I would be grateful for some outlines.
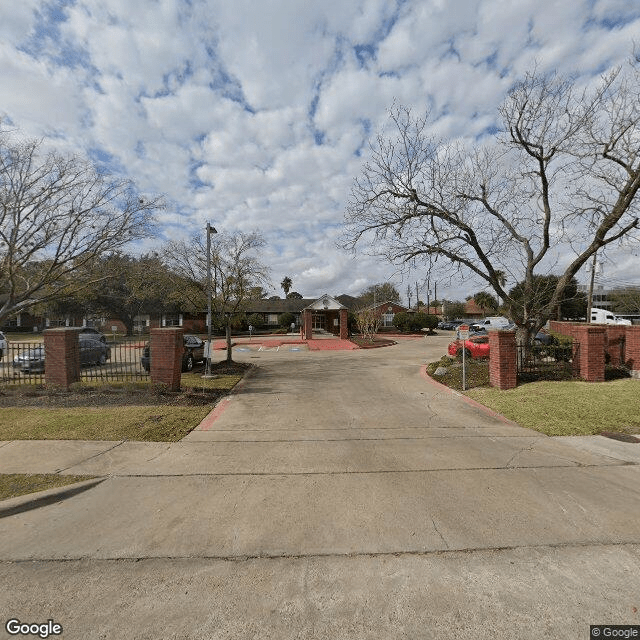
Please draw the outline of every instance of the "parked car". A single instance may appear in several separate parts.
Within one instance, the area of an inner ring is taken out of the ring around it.
[[[3,359],[4,355],[7,351],[8,349],[8,342],[4,334],[0,330],[0,361]]]
[[[91,335],[79,335],[79,354],[81,366],[102,365],[111,357],[111,348]],[[41,373],[45,371],[45,352],[44,345],[40,344],[34,344],[16,355],[12,364],[13,368],[25,373]]]
[[[200,362],[204,360],[205,342],[195,335],[184,334],[184,350],[182,360],[182,371],[187,372],[192,370],[195,363]],[[151,366],[150,346],[148,342],[144,347],[141,359],[141,366],[149,373]]]
[[[496,329],[501,329],[510,324],[510,321],[506,317],[502,316],[491,316],[482,319],[471,324],[469,328],[477,330],[483,328],[487,330]]]
[[[461,356],[464,348],[466,357],[475,358],[485,358],[489,357],[489,338],[485,335],[481,335],[479,336],[473,336],[466,340],[456,340],[448,345],[448,354],[451,356]]]
[[[454,320],[452,321],[446,321],[442,323],[441,329],[450,330],[454,330],[464,322],[461,320]]]
[[[81,328],[80,333],[81,337],[83,335],[93,336],[105,344],[107,341],[106,336],[102,333],[96,329],[92,327],[85,326]]]
[[[555,339],[553,335],[549,334],[546,330],[542,329],[536,335],[533,340],[533,344],[544,345],[549,345],[554,343]],[[502,330],[515,331],[517,327],[516,327],[515,323],[511,323],[506,326],[501,328]]]

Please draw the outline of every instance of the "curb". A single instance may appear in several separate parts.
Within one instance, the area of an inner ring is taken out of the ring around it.
[[[222,398],[214,408],[190,433],[197,431],[209,431],[217,420],[226,410],[231,403],[232,399],[232,396],[242,392],[248,378],[252,375],[255,370],[255,366],[252,366],[230,392],[229,395]]]
[[[90,489],[105,481],[108,478],[102,477],[85,480],[63,486],[26,494],[5,500],[0,508],[0,519],[53,504],[65,500]]]
[[[508,425],[520,428],[523,428],[519,424],[511,420],[463,394],[433,379],[427,372],[427,365],[422,365],[420,369],[420,374],[426,381],[447,392],[451,395],[456,396],[467,404],[479,410],[489,417],[492,417]]]

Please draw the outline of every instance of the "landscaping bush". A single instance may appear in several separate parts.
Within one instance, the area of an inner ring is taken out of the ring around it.
[[[396,314],[393,321],[394,326],[399,330],[403,332],[415,332],[420,331],[424,328],[427,328],[431,331],[436,327],[439,321],[438,317],[434,315],[430,315],[423,313],[413,313],[401,312]]]
[[[279,319],[279,323],[281,327],[289,329],[291,324],[291,323],[295,323],[295,317],[291,312],[286,312],[281,315]]]

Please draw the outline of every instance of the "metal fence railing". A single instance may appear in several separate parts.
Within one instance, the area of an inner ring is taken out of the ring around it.
[[[44,342],[27,341],[23,342],[11,341],[3,352],[0,362],[0,382],[30,385],[39,385],[44,384]]]
[[[579,343],[565,346],[536,344],[532,345],[517,345],[517,364],[518,378],[523,381],[536,380],[551,380],[568,379],[579,377]]]
[[[148,379],[149,373],[142,367],[141,360],[146,341],[138,338],[131,338],[109,343],[96,345],[96,340],[86,344],[80,341],[80,373],[81,381],[99,381],[104,382],[142,380]],[[9,384],[40,385],[45,384],[45,370],[46,366],[44,345],[42,341],[32,341],[26,342],[10,341],[0,360],[0,383]]]
[[[105,382],[114,381],[147,380],[150,374],[142,367],[141,358],[146,341],[139,338],[125,338],[125,339],[107,343],[106,361],[101,362],[99,357],[92,362],[81,363],[81,381],[101,381]],[[81,361],[82,359],[82,348],[81,350]]]

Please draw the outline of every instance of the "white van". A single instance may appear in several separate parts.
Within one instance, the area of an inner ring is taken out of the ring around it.
[[[502,316],[492,316],[483,319],[472,324],[471,327],[472,329],[477,330],[484,328],[488,331],[491,330],[500,329],[510,324],[510,321],[506,317]]]
[[[591,317],[590,322],[593,323],[603,324],[620,325],[630,325],[632,324],[630,320],[623,319],[615,315],[611,311],[598,308],[591,308]]]

